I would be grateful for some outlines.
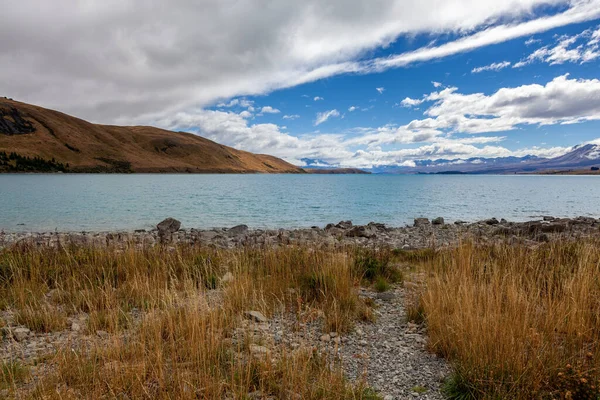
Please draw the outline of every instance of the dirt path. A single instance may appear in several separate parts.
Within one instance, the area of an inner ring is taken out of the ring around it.
[[[406,322],[405,309],[405,288],[396,287],[388,292],[379,294],[361,289],[361,296],[373,298],[377,304],[377,322],[373,324],[359,324],[355,333],[349,336],[345,344],[340,350],[345,370],[350,379],[365,377],[370,386],[379,392],[385,400],[414,398],[433,399],[443,399],[440,389],[444,377],[448,375],[449,369],[445,361],[425,350],[426,337],[423,331],[416,325]]]

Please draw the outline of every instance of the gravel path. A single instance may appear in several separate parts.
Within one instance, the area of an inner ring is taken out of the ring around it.
[[[414,398],[431,399],[445,399],[440,392],[441,382],[449,372],[449,368],[444,360],[425,350],[426,337],[423,331],[417,325],[406,322],[404,304],[405,289],[396,287],[388,292],[379,294],[364,290],[360,295],[373,298],[379,307],[376,311],[377,319],[376,324],[359,324],[355,333],[349,336],[345,345],[340,350],[344,368],[350,379],[365,377],[370,386],[377,390],[385,400]]]

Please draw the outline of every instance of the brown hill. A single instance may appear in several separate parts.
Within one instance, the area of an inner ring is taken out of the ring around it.
[[[210,173],[303,173],[303,170],[278,158],[267,155],[259,155],[231,148],[190,133],[174,132],[146,126],[121,127],[95,124],[58,112],[0,97],[0,171],[59,171],[82,172],[147,172],[152,173],[175,172]]]

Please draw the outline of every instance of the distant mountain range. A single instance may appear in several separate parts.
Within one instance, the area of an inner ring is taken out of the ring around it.
[[[168,131],[148,126],[129,126],[125,127],[94,124],[62,113],[0,97],[0,172],[150,172],[154,173],[173,172],[210,173],[305,173],[302,169],[273,156],[255,154],[231,148],[190,133]]]
[[[386,167],[374,168],[371,172],[380,173],[428,173],[449,174],[453,173],[480,174],[503,174],[526,173],[535,173],[547,171],[560,171],[589,169],[594,166],[600,166],[600,145],[592,144],[574,146],[567,154],[553,158],[543,158],[529,155],[521,157],[478,158],[446,160],[442,159],[434,160],[422,160],[416,162],[416,167]]]
[[[574,146],[571,151],[561,156],[553,158],[545,158],[529,155],[521,157],[478,158],[456,159],[416,160],[416,167],[396,166],[380,166],[364,170],[373,173],[412,174],[503,174],[526,173],[541,173],[551,171],[588,170],[592,167],[600,167],[600,145],[592,144]],[[323,161],[314,159],[303,159],[302,161],[312,168],[321,168],[326,169],[333,168]]]

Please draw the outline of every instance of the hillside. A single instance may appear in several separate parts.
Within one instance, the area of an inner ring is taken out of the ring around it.
[[[62,171],[75,172],[138,172],[155,173],[178,172],[205,173],[304,173],[302,169],[275,157],[267,155],[259,155],[231,148],[190,133],[174,132],[146,126],[121,127],[95,124],[58,112],[0,97],[0,172],[13,171],[50,172]]]

